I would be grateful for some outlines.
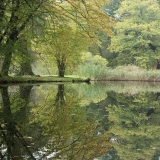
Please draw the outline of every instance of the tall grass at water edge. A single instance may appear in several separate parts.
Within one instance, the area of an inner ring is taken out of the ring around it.
[[[160,81],[160,70],[148,70],[141,68],[137,66],[132,65],[128,66],[120,66],[113,69],[108,67],[103,67],[99,65],[87,64],[83,65],[83,66],[81,65],[79,66],[77,71],[76,74],[82,77],[90,78],[92,80],[119,80],[124,81],[122,80],[135,81]]]
[[[105,76],[107,72],[107,68],[105,67],[103,67],[99,65],[89,64],[84,64],[86,65],[81,65],[78,67],[78,71],[77,69],[76,71],[75,75],[76,73],[79,77],[90,78],[91,80],[95,80],[100,79],[105,77],[103,76]]]

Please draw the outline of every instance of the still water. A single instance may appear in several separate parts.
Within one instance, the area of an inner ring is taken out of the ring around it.
[[[78,84],[66,84],[44,83],[46,84],[28,85],[0,86],[0,159],[5,160],[10,160],[14,159],[21,160],[104,160],[160,160],[160,84],[146,84],[112,83],[104,83],[86,84],[82,83]]]

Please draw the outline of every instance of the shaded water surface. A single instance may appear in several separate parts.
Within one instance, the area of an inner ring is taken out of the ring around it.
[[[11,86],[0,86],[0,159],[5,160],[15,159],[44,160],[48,159],[57,160],[142,160],[160,160],[160,93],[157,91],[160,91],[159,85],[133,85],[101,83],[87,85],[89,84],[50,84]]]

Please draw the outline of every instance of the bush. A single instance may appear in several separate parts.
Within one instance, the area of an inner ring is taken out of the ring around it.
[[[106,67],[106,66],[108,63],[108,61],[104,58],[99,55],[95,55],[95,56],[91,54],[93,53],[87,52],[83,52],[82,55],[82,63],[84,64],[88,64],[97,65],[102,67]]]
[[[91,78],[92,80],[95,79],[93,80],[98,79],[102,79],[102,77],[106,76],[106,73],[107,67],[102,67],[101,65],[89,64],[85,64],[83,65],[79,65],[79,66],[76,72],[76,75],[87,78]]]

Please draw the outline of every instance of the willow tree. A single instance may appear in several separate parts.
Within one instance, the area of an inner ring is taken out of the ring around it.
[[[155,49],[148,44],[150,44],[156,48],[158,52],[158,49],[160,37],[159,35],[160,31],[159,25],[160,21],[160,17],[159,13],[160,9],[157,0],[125,0],[121,2],[121,6],[116,12],[117,22],[115,27],[114,28],[114,34],[112,38],[111,39],[111,43],[110,50],[113,52],[117,52],[118,54],[117,59],[117,63],[118,65],[129,64],[135,64],[140,66],[147,67],[153,65],[156,61],[160,59],[160,58],[157,53],[155,55]]]

